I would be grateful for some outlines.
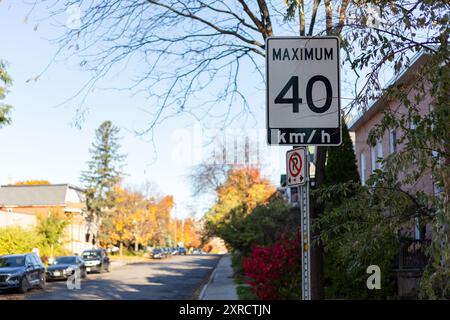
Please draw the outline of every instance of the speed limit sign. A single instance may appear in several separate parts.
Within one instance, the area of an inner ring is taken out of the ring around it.
[[[335,146],[341,144],[340,88],[339,43],[339,37],[327,36],[325,37],[268,37],[266,42],[267,130],[269,144],[278,145],[318,145]]]

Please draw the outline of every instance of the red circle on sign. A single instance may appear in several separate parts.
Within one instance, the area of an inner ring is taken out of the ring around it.
[[[291,176],[296,177],[300,174],[302,167],[302,159],[299,153],[295,152],[291,154],[291,155],[289,158],[289,171],[291,175]],[[298,159],[298,161],[297,162],[293,159]]]

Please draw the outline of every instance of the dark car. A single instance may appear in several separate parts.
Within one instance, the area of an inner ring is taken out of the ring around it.
[[[76,270],[79,270],[79,274],[82,278],[86,278],[87,273],[85,263],[80,257],[76,256],[63,256],[55,259],[52,264],[47,267],[46,274],[47,280],[51,280],[66,279],[75,274]]]
[[[91,250],[86,250],[81,254],[81,258],[82,258],[86,267],[86,273],[93,272],[97,272],[101,273],[105,272],[109,272],[110,264],[110,260],[105,249],[95,249]]]
[[[186,248],[182,247],[178,247],[177,250],[179,255],[186,255],[187,253],[187,252]]]
[[[28,254],[5,255],[0,256],[0,289],[17,289],[19,292],[24,293],[30,289],[35,287],[43,289],[46,283],[45,272],[45,268],[37,254],[32,253]]]
[[[161,259],[165,256],[162,250],[163,249],[154,249],[152,252],[152,258],[155,259]]]

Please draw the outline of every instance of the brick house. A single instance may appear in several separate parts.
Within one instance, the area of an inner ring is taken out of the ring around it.
[[[382,139],[378,140],[375,145],[368,145],[368,139],[369,133],[374,126],[380,122],[383,116],[383,111],[387,108],[399,114],[407,114],[407,109],[405,105],[394,100],[389,100],[382,96],[381,98],[373,102],[366,111],[360,114],[350,123],[349,130],[355,134],[354,147],[359,172],[362,184],[365,184],[368,178],[375,169],[382,169],[377,161],[378,158],[384,158],[391,154],[399,151],[403,147],[397,142],[403,132],[390,131],[385,133]],[[426,261],[423,251],[425,246],[429,243],[431,228],[428,226],[422,229],[416,226],[413,230],[407,230],[413,240],[409,243],[405,243],[400,250],[397,270],[398,288],[398,292],[400,296],[407,296],[412,295],[416,292],[418,283],[422,273],[424,265]],[[415,71],[420,70],[426,63],[429,57],[426,53],[420,52],[411,59],[411,65],[388,83],[390,85],[402,85],[407,88],[411,88],[412,84],[415,80]],[[405,191],[423,191],[429,193],[436,193],[435,187],[431,175],[425,174],[412,185],[405,186]],[[431,98],[428,94],[419,104],[419,110],[420,114],[427,114],[431,109]],[[407,96],[412,100],[416,92],[411,89]],[[414,128],[414,124],[410,123],[411,128]]]
[[[84,250],[90,247],[86,240],[87,224],[84,218],[85,208],[85,198],[83,189],[77,187],[69,184],[50,184],[46,185],[5,185],[0,187],[0,227],[14,225],[18,225],[27,228],[31,228],[36,225],[38,216],[46,216],[50,214],[55,214],[69,219],[70,223],[65,229],[63,242],[65,247],[73,253],[80,253]]]

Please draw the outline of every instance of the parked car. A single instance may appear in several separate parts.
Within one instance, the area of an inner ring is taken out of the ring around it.
[[[105,249],[94,249],[90,250],[85,250],[81,255],[82,260],[83,260],[86,267],[86,273],[93,272],[97,272],[101,273],[105,272],[109,272],[110,264],[110,260],[107,253]]]
[[[203,250],[199,248],[195,248],[192,250],[192,254],[200,255],[204,255],[208,253]]]
[[[107,253],[114,253],[120,251],[120,248],[115,246],[111,246],[113,247],[110,247],[106,249]]]
[[[152,252],[152,258],[155,259],[162,259],[165,255],[162,250],[163,249],[154,249]]]
[[[87,274],[85,263],[80,257],[76,256],[64,256],[58,257],[53,261],[53,263],[48,266],[46,272],[46,276],[47,280],[67,279],[74,274],[77,269],[79,270],[81,278],[86,278]]]
[[[5,255],[0,256],[0,289],[17,289],[19,292],[24,293],[30,289],[36,287],[42,289],[46,286],[45,268],[39,257],[33,253],[27,254]]]
[[[178,247],[177,250],[178,250],[178,254],[181,255],[186,255],[187,253],[187,252],[186,248],[182,247]]]

